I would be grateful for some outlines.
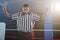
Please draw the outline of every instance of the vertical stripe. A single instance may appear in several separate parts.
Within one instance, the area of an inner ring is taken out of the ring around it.
[[[29,20],[27,21],[29,21],[28,25],[29,23],[29,29],[30,31],[30,14],[28,18]]]
[[[26,32],[27,30],[27,13],[26,15]]]
[[[25,32],[26,30],[26,13],[25,15]]]
[[[31,19],[30,24],[30,30],[31,32],[34,24],[33,21],[33,14],[31,12],[31,16],[30,14],[31,18],[30,21]]]
[[[32,28],[31,21],[32,23],[32,15],[31,14],[27,14],[19,16],[21,17],[19,20],[20,22],[17,23],[22,26],[19,26],[20,31],[19,29],[19,31],[27,32],[27,31],[31,32]],[[20,19],[21,19],[22,20],[20,20]]]
[[[26,31],[28,31],[28,14],[26,14]]]
[[[27,18],[26,21],[26,29],[28,32],[28,13],[26,17]]]
[[[29,24],[30,26],[29,22],[30,24],[29,19],[29,14],[28,17],[28,31],[29,29]]]
[[[23,16],[21,16],[22,21],[21,19],[22,25],[21,23],[22,27],[21,25],[21,30],[22,32],[23,22]]]
[[[26,15],[26,32],[27,30],[27,13]]]
[[[30,28],[31,26],[31,16],[29,14],[29,31],[32,29]]]
[[[27,13],[27,31],[29,31],[29,15]]]
[[[17,25],[18,23],[18,29],[21,30],[21,25],[22,27],[21,22],[21,16],[19,16],[18,21]]]
[[[20,25],[17,25],[20,32],[22,29],[22,17],[20,13],[19,12],[18,19],[18,23],[16,23]]]
[[[22,22],[22,27],[24,30],[24,24],[25,26],[24,21],[24,17],[23,15]]]
[[[25,15],[23,15],[23,32],[25,29]]]
[[[30,22],[30,32],[31,30],[31,26],[32,28],[31,23],[32,18],[31,20],[32,17],[31,16],[32,16],[30,13],[30,19],[29,18]]]

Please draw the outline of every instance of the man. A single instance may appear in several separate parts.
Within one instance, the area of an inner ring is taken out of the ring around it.
[[[24,4],[22,8],[22,12],[19,12],[12,15],[11,16],[7,10],[7,6],[5,2],[3,5],[3,9],[7,17],[12,19],[13,20],[17,20],[17,28],[19,32],[19,33],[18,37],[19,35],[18,40],[32,40],[32,34],[31,33],[34,26],[35,22],[40,20],[40,17],[38,15],[34,14],[31,12],[30,11],[29,5],[28,4]]]
[[[28,4],[24,4],[22,8],[22,12],[15,13],[12,15],[11,16],[7,10],[7,4],[5,3],[3,4],[3,8],[5,15],[9,18],[11,18],[13,20],[17,20],[17,28],[19,32],[19,35],[18,40],[32,40],[32,35],[31,34],[33,27],[35,23],[35,22],[40,20],[40,17],[35,14],[34,14],[31,12],[30,11],[29,5]]]

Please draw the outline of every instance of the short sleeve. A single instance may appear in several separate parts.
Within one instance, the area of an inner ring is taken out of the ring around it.
[[[17,20],[19,15],[19,13],[15,13],[11,15],[11,19],[13,20]]]
[[[33,14],[33,17],[34,21],[39,21],[40,20],[40,16],[36,15],[38,14]]]

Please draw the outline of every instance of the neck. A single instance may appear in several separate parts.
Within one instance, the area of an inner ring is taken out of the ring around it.
[[[25,13],[27,12],[23,12],[24,14],[28,14],[30,12]]]
[[[29,14],[31,13],[24,13],[23,11],[22,15]]]

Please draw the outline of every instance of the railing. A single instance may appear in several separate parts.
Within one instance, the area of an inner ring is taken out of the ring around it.
[[[42,38],[35,38],[34,33],[36,31],[40,32],[38,31],[42,32],[40,31],[49,32],[53,31],[51,32],[56,31],[60,31],[60,30],[51,30],[45,29],[47,30],[41,29],[34,29],[33,28],[32,33],[33,38],[31,39],[36,40],[60,40],[60,39],[56,39],[52,38],[54,39],[50,38],[46,38],[48,39]],[[6,36],[6,38],[18,38],[18,36]],[[12,31],[17,31],[17,29],[6,29],[6,30],[11,31],[14,30]]]

